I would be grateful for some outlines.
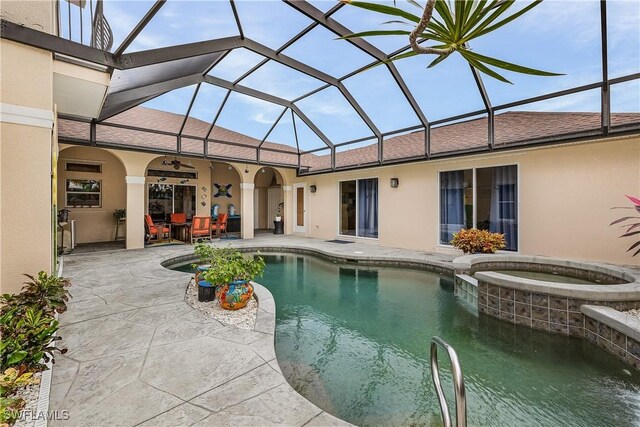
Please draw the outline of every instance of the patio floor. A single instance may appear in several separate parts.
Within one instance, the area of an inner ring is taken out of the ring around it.
[[[185,289],[190,278],[188,274],[165,269],[159,263],[169,258],[192,253],[192,247],[180,245],[155,247],[129,251],[123,250],[75,253],[64,257],[64,276],[72,280],[72,301],[67,312],[60,316],[62,345],[69,349],[66,355],[57,357],[53,372],[50,411],[68,411],[69,419],[50,424],[68,426],[93,425],[154,426],[199,425],[278,425],[307,426],[347,425],[300,396],[286,381],[279,368],[274,349],[275,305],[269,294],[261,299],[255,331],[249,331],[225,325],[194,310],[184,302]],[[453,257],[384,247],[365,243],[340,244],[293,236],[276,236],[261,233],[255,239],[223,241],[215,244],[243,247],[284,247],[311,248],[336,255],[365,258],[408,259],[446,265]]]

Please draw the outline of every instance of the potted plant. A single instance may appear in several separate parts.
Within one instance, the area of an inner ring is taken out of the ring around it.
[[[215,289],[218,283],[207,281],[203,274],[210,269],[212,265],[222,264],[224,259],[226,259],[230,254],[230,248],[217,248],[201,243],[200,243],[195,246],[194,251],[200,261],[191,265],[196,271],[195,278],[198,289],[198,300],[202,302],[211,301],[215,300]]]
[[[461,250],[466,254],[471,253],[494,253],[498,250],[505,248],[506,244],[504,237],[504,234],[491,232],[487,230],[483,230],[474,228],[462,229],[458,233],[454,233],[451,243],[454,247]]]
[[[282,211],[284,207],[284,202],[280,202],[282,203],[279,203],[275,219],[276,222],[278,222],[282,221]]]
[[[263,258],[259,256],[253,257],[246,256],[235,249],[228,248],[227,250],[218,254],[212,260],[210,267],[201,274],[207,282],[213,284],[216,288],[215,295],[218,299],[221,307],[230,310],[236,310],[245,307],[253,295],[254,290],[250,282],[256,277],[262,275],[265,267],[265,263]]]

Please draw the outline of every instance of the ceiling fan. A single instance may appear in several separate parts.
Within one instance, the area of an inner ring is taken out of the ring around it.
[[[192,167],[190,160],[188,163],[183,163],[177,159],[177,157],[170,161],[165,157],[165,158],[162,163],[163,166],[173,166],[173,168],[177,170],[181,168],[182,167],[193,169],[195,169],[193,165]]]

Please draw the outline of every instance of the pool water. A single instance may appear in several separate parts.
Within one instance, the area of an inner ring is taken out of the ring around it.
[[[537,271],[515,270],[495,270],[496,272],[521,278],[560,283],[570,284],[591,285],[602,285],[602,283],[594,281],[587,280],[565,275]]]
[[[438,335],[457,350],[464,375],[467,392],[467,417],[469,426],[640,426],[640,374],[604,351],[582,339],[544,333],[477,314],[453,293],[453,283],[451,277],[409,269],[360,267],[356,265],[334,263],[313,257],[293,254],[263,255],[267,263],[265,275],[257,280],[272,292],[277,303],[276,350],[279,363],[288,381],[297,391],[328,412],[352,423],[365,426],[398,425],[441,425],[440,413],[431,378],[428,355],[431,336]],[[446,353],[441,350],[442,377],[454,418],[453,391]]]

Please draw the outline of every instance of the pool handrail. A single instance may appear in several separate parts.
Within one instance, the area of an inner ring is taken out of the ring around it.
[[[446,350],[452,367],[452,376],[455,393],[456,419],[456,427],[466,427],[466,395],[463,375],[457,354],[453,347],[439,337],[435,336],[431,339],[430,354],[430,361],[432,378],[440,406],[444,427],[452,427],[451,417],[445,395],[444,394],[440,377],[438,358],[438,346]]]

